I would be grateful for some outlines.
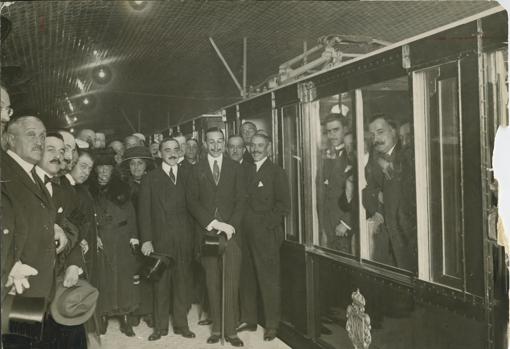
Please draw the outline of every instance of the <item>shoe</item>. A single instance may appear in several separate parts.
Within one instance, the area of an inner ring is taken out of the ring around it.
[[[188,328],[175,328],[174,331],[175,334],[177,334],[181,335],[186,338],[194,338],[196,337],[195,333],[194,333]]]
[[[107,332],[108,322],[108,318],[105,316],[101,316],[100,319],[100,334],[103,335]]]
[[[129,323],[128,317],[129,316],[125,315],[120,318],[120,331],[126,335],[126,336],[131,337],[135,336],[135,334],[133,330],[131,325]]]
[[[151,315],[147,315],[143,317],[144,322],[146,323],[149,328],[153,328],[154,327],[154,323],[153,319]]]
[[[321,325],[320,332],[322,334],[327,335],[331,335],[332,333],[332,331],[330,329],[323,325]]]
[[[271,341],[275,339],[277,335],[277,330],[275,329],[266,329],[264,332],[264,341]]]
[[[244,345],[243,341],[239,338],[236,336],[234,337],[227,337],[224,339],[232,345],[232,346],[237,347],[243,347]]]
[[[198,326],[199,325],[203,326],[210,325],[212,324],[212,320],[208,319],[203,319],[205,320],[201,320],[198,322]]]
[[[148,340],[151,341],[159,340],[161,338],[162,334],[160,330],[157,330],[155,329],[152,334],[148,337]]]
[[[207,339],[207,343],[210,344],[214,344],[219,342],[220,340],[220,335],[214,334],[213,334]]]
[[[237,329],[237,333],[238,332],[248,331],[253,332],[257,330],[257,325],[255,324],[242,323]]]
[[[128,324],[134,327],[138,326],[140,323],[140,316],[131,314],[127,316],[128,322]]]

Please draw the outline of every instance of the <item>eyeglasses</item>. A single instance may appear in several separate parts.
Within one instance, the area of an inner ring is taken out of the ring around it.
[[[8,117],[12,116],[14,112],[13,108],[9,107],[1,107],[1,108],[2,111],[6,111],[8,116]]]

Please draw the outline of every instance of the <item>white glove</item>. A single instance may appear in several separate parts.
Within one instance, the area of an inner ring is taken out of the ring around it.
[[[133,247],[134,245],[138,245],[140,244],[139,240],[135,238],[131,238],[130,241],[130,243]]]
[[[341,223],[337,225],[335,230],[336,236],[342,237],[346,237],[348,229],[344,224]]]
[[[143,243],[141,250],[142,253],[146,256],[150,255],[153,251],[154,253],[154,249],[151,241],[147,241]]]
[[[78,266],[74,265],[70,265],[66,270],[65,275],[63,282],[64,287],[72,287],[76,285],[78,281],[79,277],[79,276],[83,271]]]
[[[89,248],[88,242],[84,239],[80,242],[80,246],[82,250],[82,253],[85,254],[88,252]]]
[[[222,231],[223,232],[227,235],[227,240],[230,240],[235,233],[235,231],[234,227],[229,224],[221,222],[218,222],[216,225],[215,229],[217,229],[219,235]]]
[[[38,271],[34,268],[26,264],[21,263],[21,261],[19,261],[14,264],[8,276],[8,280],[5,286],[9,287],[13,286],[10,293],[14,292],[16,294],[22,294],[24,290],[30,288],[30,285],[28,281],[28,277],[37,275]]]
[[[64,249],[68,243],[68,239],[65,233],[61,227],[57,224],[54,224],[54,239],[59,242],[57,250],[57,254],[61,253]]]

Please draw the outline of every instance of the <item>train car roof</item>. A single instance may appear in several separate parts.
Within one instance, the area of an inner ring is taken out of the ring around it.
[[[248,37],[248,85],[254,85],[277,73],[279,65],[302,52],[304,40],[311,47],[316,44],[318,37],[331,34],[361,35],[401,45],[402,41],[489,10],[496,12],[502,10],[496,2],[479,1],[443,2],[416,1],[402,2],[373,1],[363,2],[276,1],[256,2],[184,2],[178,1],[148,2],[139,9],[134,5],[145,2],[123,1],[50,1],[15,2],[1,12],[12,24],[12,30],[1,46],[2,78],[8,86],[17,115],[38,114],[49,127],[88,127],[128,133],[140,114],[144,133],[184,122],[241,100],[239,93],[208,40],[213,38],[235,74],[240,78],[242,67],[242,38]],[[108,84],[101,84],[92,77],[97,66],[105,66],[112,77]],[[89,103],[82,103],[86,97]]]

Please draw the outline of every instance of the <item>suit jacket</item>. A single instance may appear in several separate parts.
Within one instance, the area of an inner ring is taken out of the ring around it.
[[[52,183],[53,193],[52,199],[57,210],[57,214],[56,221],[64,230],[69,239],[68,247],[66,245],[66,251],[70,251],[77,243],[80,239],[79,224],[80,223],[77,219],[79,207],[79,200],[78,195],[73,187],[64,175],[60,179],[60,184]]]
[[[0,205],[1,208],[0,213],[1,217],[0,221],[1,255],[1,286],[0,284],[1,292],[1,300],[3,301],[9,290],[5,289],[5,285],[7,281],[7,278],[15,262],[14,237],[14,229],[17,224],[23,224],[23,219],[12,209],[12,202],[10,198],[2,193]]]
[[[207,157],[200,160],[198,164],[193,167],[188,181],[186,198],[188,209],[197,222],[202,233],[208,233],[206,227],[215,219],[230,224],[235,228],[236,232],[233,240],[238,241],[245,202],[245,189],[243,185],[242,169],[239,164],[233,161],[224,155],[220,172],[220,179],[218,185],[215,184]]]
[[[320,207],[319,216],[321,228],[330,234],[334,234],[336,226],[342,221],[350,226],[351,224],[351,214],[341,209],[338,205],[338,201],[345,192],[346,181],[350,174],[348,168],[349,162],[345,149],[339,157],[327,158],[323,160],[324,165],[322,175],[319,177],[322,199],[319,203]]]
[[[169,255],[175,260],[186,261],[191,260],[193,244],[193,232],[190,218],[186,205],[186,182],[189,171],[185,166],[180,166],[177,173],[176,184],[173,183],[168,175],[163,170],[160,166],[145,176],[141,183],[139,195],[139,217],[138,215],[140,230],[141,242],[151,241],[155,251]]]
[[[404,150],[397,144],[392,153],[391,158],[393,169],[390,179],[384,174],[381,167],[378,163],[378,159],[381,155],[376,153],[372,153],[365,169],[367,181],[367,185],[362,192],[363,203],[369,217],[378,212],[382,214],[385,221],[384,223],[387,229],[393,248],[415,248],[416,244],[416,205],[414,159],[409,151]],[[379,193],[382,193],[384,204],[379,201]]]
[[[14,226],[14,259],[29,265],[38,270],[38,275],[29,277],[30,287],[22,295],[27,297],[42,297],[49,298],[54,284],[54,268],[56,257],[56,251],[54,239],[54,226],[56,215],[56,209],[48,192],[40,188],[21,167],[6,153],[2,153],[2,195],[12,198],[11,202],[13,212],[23,218],[23,222]]]
[[[267,230],[276,234],[277,242],[280,243],[284,241],[284,231],[282,225],[282,218],[290,212],[290,198],[288,178],[284,170],[279,166],[273,163],[270,159],[266,159],[258,171],[256,171],[256,166],[251,163],[247,185],[247,208],[244,223],[253,226],[265,226]],[[255,218],[261,214],[265,217],[262,220]],[[249,215],[250,211],[257,215]]]

